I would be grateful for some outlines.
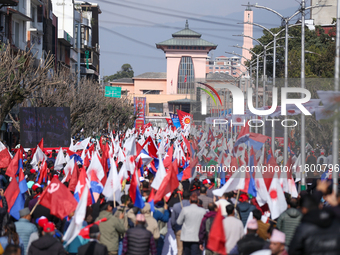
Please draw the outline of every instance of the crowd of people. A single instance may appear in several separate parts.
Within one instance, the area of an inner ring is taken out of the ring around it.
[[[185,136],[191,144],[199,134],[190,135],[184,130],[176,134],[165,135],[169,139],[155,135],[153,140],[159,154],[168,155],[171,146],[182,146],[182,154],[175,150],[171,156],[175,162],[179,158],[187,158],[176,170],[179,174],[187,169],[191,170],[189,178],[179,178],[178,186],[159,201],[153,202],[156,182],[158,171],[147,162],[140,170],[137,166],[138,155],[141,151],[135,153],[136,171],[140,172],[138,189],[143,206],[136,204],[137,199],[129,189],[132,185],[133,173],[125,169],[129,158],[126,149],[127,140],[137,134],[136,143],[140,143],[150,156],[152,154],[146,139],[152,135],[152,131],[146,129],[142,132],[132,131],[128,134],[107,135],[92,140],[78,151],[82,156],[70,157],[70,150],[82,142],[74,140],[70,148],[63,151],[65,161],[74,160],[78,170],[83,168],[88,172],[90,167],[82,157],[88,157],[91,146],[98,153],[98,157],[105,158],[105,144],[110,148],[108,154],[116,164],[118,176],[124,176],[124,172],[128,173],[128,177],[121,180],[121,197],[110,198],[101,193],[95,201],[87,204],[81,223],[83,230],[87,229],[87,235],[79,234],[69,243],[64,237],[72,221],[77,221],[74,210],[64,219],[52,214],[49,208],[39,203],[41,196],[47,192],[51,181],[56,178],[69,188],[72,194],[77,193],[77,188],[70,188],[72,180],[68,178],[66,169],[55,169],[59,152],[55,150],[46,153],[44,160],[37,163],[33,162],[35,150],[29,150],[23,154],[23,164],[22,168],[27,184],[27,190],[23,207],[19,212],[20,219],[15,219],[11,213],[13,202],[5,195],[6,189],[13,179],[6,174],[7,168],[1,169],[0,176],[0,194],[1,198],[0,217],[1,234],[0,241],[0,254],[58,255],[67,254],[89,255],[94,254],[129,254],[150,254],[154,255],[169,254],[205,254],[209,255],[224,254],[252,254],[261,250],[265,254],[281,255],[292,254],[340,254],[340,198],[331,190],[332,184],[329,180],[320,180],[316,178],[306,191],[301,191],[296,197],[288,192],[284,193],[287,209],[281,212],[277,218],[271,218],[267,203],[260,206],[256,198],[244,190],[236,189],[217,196],[213,193],[223,185],[217,177],[192,172],[190,166],[185,164],[195,157],[189,153],[190,149],[185,147]],[[321,148],[318,157],[312,148],[306,162],[327,162],[326,152]],[[224,236],[224,252],[208,243],[218,234]],[[47,178],[40,181],[41,168],[45,160],[48,171]],[[219,224],[223,224],[223,233],[217,233],[215,228]],[[203,164],[208,160],[206,156],[197,164]],[[163,130],[155,129],[154,133],[159,134]],[[109,166],[106,178],[113,168]],[[231,176],[226,176],[225,184]],[[223,221],[215,223],[220,219],[219,214]],[[281,155],[277,152],[276,159]],[[217,132],[214,137],[220,137]],[[19,174],[15,177],[19,181]]]

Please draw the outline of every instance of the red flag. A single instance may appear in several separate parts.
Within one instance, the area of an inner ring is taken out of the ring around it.
[[[147,144],[148,148],[148,152],[151,157],[158,158],[157,153],[157,149],[151,137],[152,136],[149,136],[142,146],[144,148]]]
[[[188,167],[183,170],[183,174],[181,182],[182,181],[189,179],[191,176],[191,169],[190,164]]]
[[[84,166],[86,170],[89,166],[90,164],[89,158],[87,153],[84,160]]]
[[[209,129],[207,141],[209,144],[209,142],[213,142],[215,140],[214,137],[214,136],[210,128]]]
[[[68,188],[68,189],[73,192],[74,192],[78,182],[79,169],[77,164],[75,162],[74,167],[69,183]]]
[[[187,80],[187,75],[185,75],[184,83],[185,82],[186,84]]]
[[[222,255],[227,255],[226,251],[225,244],[227,240],[226,239],[224,231],[223,222],[224,217],[222,215],[222,210],[220,206],[218,212],[219,213],[217,213],[213,222],[210,230],[207,244],[207,248],[212,251]]]
[[[186,125],[187,125],[191,124],[192,116],[192,115],[183,111],[177,110],[178,118],[179,116],[180,123],[183,129]]]
[[[175,160],[170,166],[169,170],[163,180],[156,194],[154,199],[154,203],[161,201],[166,194],[171,193],[179,186],[179,182],[177,176],[178,171],[177,160]]]
[[[42,163],[40,171],[39,180],[38,178],[38,183],[41,184],[42,182],[46,182],[46,184],[48,180],[47,165],[46,161],[44,160]]]
[[[152,202],[150,201],[154,200],[155,192],[153,188],[152,189],[149,196],[148,201],[148,202]]]
[[[44,146],[43,137],[40,142],[39,141],[38,145],[43,152],[44,150]]]
[[[74,197],[72,193],[68,190],[66,186],[60,182],[58,178],[53,178],[48,186],[42,194],[40,200],[40,205],[44,206],[49,209],[51,214],[61,219],[62,219],[71,213],[75,210],[77,206],[77,202]]]
[[[6,175],[14,178],[18,170],[19,165],[20,155],[22,155],[22,151],[19,149],[15,155],[14,157],[9,164],[7,169],[6,171]]]
[[[14,204],[20,192],[20,189],[17,181],[16,178],[12,178],[12,180],[6,190],[4,194],[5,197],[7,201],[8,207],[8,213]]]
[[[89,230],[94,224],[98,225],[102,222],[108,221],[107,220],[107,218],[103,218],[103,219],[97,221],[89,225],[88,225],[82,229],[81,230],[78,235],[82,236],[85,239],[90,239],[89,234]]]
[[[172,144],[168,151],[166,155],[163,160],[164,167],[167,168],[171,165],[173,156],[173,146]]]
[[[0,142],[0,168],[7,168],[9,165],[12,159],[10,154],[7,148]]]
[[[168,125],[172,125],[173,124],[171,118],[166,118],[167,123]]]

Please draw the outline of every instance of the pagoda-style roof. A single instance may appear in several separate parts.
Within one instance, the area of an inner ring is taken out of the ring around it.
[[[214,49],[218,46],[201,38],[201,34],[190,29],[189,28],[188,21],[186,21],[186,23],[185,28],[173,34],[172,35],[173,38],[167,40],[156,44],[157,49],[164,47],[165,46],[184,46],[203,47],[208,47],[212,49]]]

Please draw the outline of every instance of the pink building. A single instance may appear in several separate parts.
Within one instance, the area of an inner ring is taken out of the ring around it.
[[[198,79],[206,80],[206,62],[210,51],[218,46],[201,38],[201,34],[189,29],[188,21],[186,21],[185,28],[173,34],[171,38],[165,41],[156,44],[156,47],[164,51],[167,61],[167,73],[149,72],[130,78],[126,78],[120,79],[110,82],[110,86],[117,86],[122,87],[122,95],[127,94],[130,99],[134,97],[146,97],[147,106],[146,111],[146,116],[167,116],[171,113],[176,113],[177,109],[188,111],[190,110],[191,96],[195,89],[195,82]]]
[[[156,47],[163,50],[166,56],[167,62],[167,94],[190,94],[192,89],[194,89],[195,79],[205,79],[206,75],[206,61],[208,57],[208,54],[211,50],[216,49],[217,45],[202,39],[200,34],[190,29],[189,28],[188,21],[187,21],[184,29],[173,34],[171,39],[156,44]]]

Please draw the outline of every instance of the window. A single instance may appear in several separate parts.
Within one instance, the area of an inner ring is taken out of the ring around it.
[[[18,47],[19,47],[19,24],[18,22],[14,22],[15,28],[15,38],[14,36],[15,40],[15,46]]]
[[[31,10],[31,16],[32,20],[31,25],[32,23],[31,27],[34,28],[35,27],[36,17],[36,7],[35,9],[32,5]]]
[[[22,21],[23,26],[23,30],[21,31],[23,32],[22,37],[23,42],[27,43],[26,42],[26,21]]]
[[[182,57],[179,67],[178,76],[177,94],[186,94],[191,93],[191,92],[194,88],[195,79],[193,63],[191,57],[190,57],[184,56],[186,57]]]
[[[38,5],[37,12],[37,22],[43,22],[43,7],[41,4],[39,7]]]
[[[143,94],[160,94],[160,90],[142,90]]]
[[[219,67],[215,67],[215,69],[219,69]]]
[[[152,113],[163,113],[163,103],[149,103],[149,112]]]
[[[224,67],[220,67],[220,69],[224,69]]]
[[[213,67],[209,67],[209,69],[213,69]]]

